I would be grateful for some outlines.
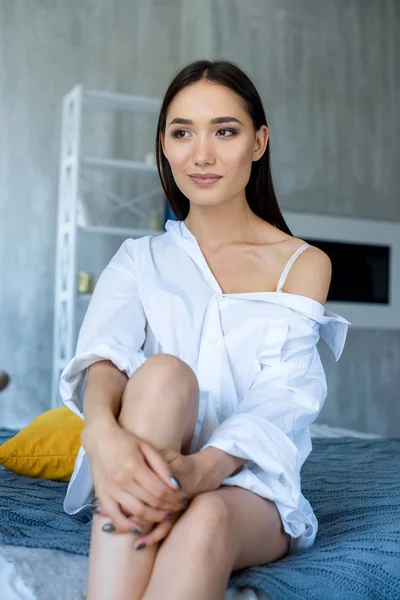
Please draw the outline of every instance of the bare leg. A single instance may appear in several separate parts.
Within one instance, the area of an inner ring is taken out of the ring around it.
[[[127,384],[121,402],[122,406],[118,421],[121,426],[152,443],[158,449],[172,448],[188,454],[198,414],[199,389],[196,376],[188,365],[176,357],[166,354],[159,354],[151,357],[135,372]],[[140,600],[146,588],[160,543],[154,544],[147,548],[136,551],[133,546],[137,537],[133,534],[107,534],[100,529],[109,519],[101,515],[94,515],[93,520],[89,563],[87,600]]]
[[[231,551],[235,546],[235,539],[228,522],[230,515],[224,504],[215,493],[206,492],[198,495],[192,500],[189,507],[176,523],[157,554],[150,581],[142,600],[187,600],[224,600],[227,584],[232,567],[232,558]]]
[[[216,490],[197,495],[183,515],[178,519],[169,535],[164,541],[157,554],[150,581],[142,600],[187,600],[225,600],[229,577],[232,571],[254,565],[264,565],[279,560],[287,555],[290,541],[289,536],[284,530],[275,504],[245,489],[234,486],[222,486]]]

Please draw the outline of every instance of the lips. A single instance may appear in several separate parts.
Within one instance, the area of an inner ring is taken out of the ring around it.
[[[201,185],[205,185],[214,183],[221,179],[221,176],[212,176],[208,177],[200,176],[190,176],[194,182]]]
[[[211,175],[191,175],[189,176],[198,179],[217,179],[222,177],[217,175],[213,175],[209,174]]]
[[[223,177],[218,174],[214,173],[209,172],[211,173],[206,173],[202,174],[198,173],[194,173],[189,175],[190,176],[198,178],[218,178]]]

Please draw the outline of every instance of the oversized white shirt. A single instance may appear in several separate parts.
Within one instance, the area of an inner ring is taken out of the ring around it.
[[[294,538],[292,552],[310,547],[315,541],[318,523],[310,504],[301,492],[301,467],[312,449],[309,427],[319,414],[327,394],[327,382],[317,347],[320,336],[330,346],[337,361],[342,353],[350,321],[328,310],[314,299],[281,291],[290,266],[308,244],[298,249],[284,268],[275,292],[223,293],[208,264],[195,237],[183,221],[167,220],[165,233],[126,240],[100,275],[81,328],[75,355],[61,374],[60,391],[63,403],[83,419],[83,399],[88,367],[96,361],[108,359],[129,376],[153,354],[166,353],[177,356],[192,368],[199,382],[199,412],[190,452],[196,452],[210,445],[247,460],[239,472],[226,478],[222,484],[242,487],[275,502],[285,530]],[[69,514],[75,514],[90,503],[93,493],[93,484],[86,454],[81,445],[64,502],[64,510]]]

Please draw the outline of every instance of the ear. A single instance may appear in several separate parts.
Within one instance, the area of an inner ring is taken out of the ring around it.
[[[253,160],[256,161],[260,159],[264,153],[266,149],[268,143],[269,137],[269,131],[266,125],[262,125],[258,131],[256,131],[256,136],[255,145],[253,153]]]

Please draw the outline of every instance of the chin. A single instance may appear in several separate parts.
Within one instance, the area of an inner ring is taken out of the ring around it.
[[[221,197],[209,198],[193,197],[193,195],[191,199],[190,197],[190,202],[196,205],[201,206],[205,206],[221,204]]]

